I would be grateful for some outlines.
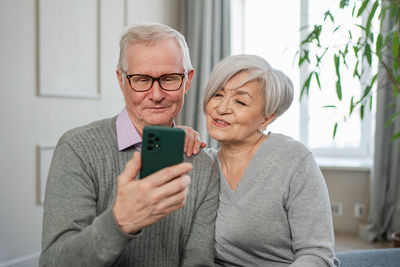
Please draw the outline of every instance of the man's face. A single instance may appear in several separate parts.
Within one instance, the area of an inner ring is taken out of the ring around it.
[[[174,119],[182,108],[184,97],[190,87],[193,76],[193,70],[188,73],[181,86],[177,91],[166,91],[162,89],[157,81],[154,81],[153,85],[150,90],[143,92],[139,92],[132,90],[127,79],[123,76],[121,71],[117,69],[117,75],[122,92],[123,92],[129,116],[139,133],[142,134],[143,128],[147,125],[156,125],[171,126]],[[142,43],[135,43],[130,45],[126,51],[126,74],[141,74],[150,76],[155,78],[165,74],[174,73],[184,73],[181,56],[180,49],[175,40],[171,39],[158,41],[150,45]]]

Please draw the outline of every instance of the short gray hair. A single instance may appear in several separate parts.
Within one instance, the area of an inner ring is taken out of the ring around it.
[[[120,53],[117,68],[123,71],[127,68],[126,55],[126,48],[133,43],[139,43],[152,44],[159,40],[163,40],[171,38],[176,40],[179,47],[180,47],[183,67],[185,72],[188,72],[193,69],[192,64],[190,59],[189,50],[185,39],[183,35],[174,29],[166,25],[158,23],[152,23],[148,24],[138,24],[128,29],[122,36],[120,40]]]
[[[260,56],[252,55],[234,55],[226,58],[216,65],[211,74],[205,90],[205,93],[203,101],[203,109],[206,110],[206,106],[212,97],[232,78],[237,74],[243,72],[249,72],[249,77],[236,88],[242,87],[246,83],[252,81],[258,81],[261,90],[264,96],[264,113],[265,117],[269,117],[274,114],[276,114],[275,119],[284,113],[290,106],[293,100],[294,92],[293,85],[290,79],[282,72],[271,67],[269,63]]]

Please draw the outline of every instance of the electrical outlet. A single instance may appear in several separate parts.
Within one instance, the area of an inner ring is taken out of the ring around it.
[[[365,209],[364,204],[358,203],[356,205],[355,203],[354,210],[354,216],[357,218],[359,218],[363,216],[364,212]]]
[[[343,212],[343,204],[341,203],[336,202],[332,202],[331,205],[331,209],[333,217],[334,216],[341,216]]]

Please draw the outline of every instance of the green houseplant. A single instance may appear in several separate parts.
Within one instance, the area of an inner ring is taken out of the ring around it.
[[[363,87],[360,95],[355,95],[350,98],[348,105],[348,115],[352,116],[358,109],[360,118],[364,119],[365,108],[372,108],[374,97],[373,91],[377,83],[378,72],[384,70],[387,74],[393,87],[393,91],[396,101],[399,101],[400,85],[400,73],[399,69],[400,61],[399,45],[400,15],[400,0],[368,0],[360,1],[340,0],[339,9],[348,12],[349,19],[358,20],[364,16],[364,23],[356,22],[349,26],[338,23],[335,19],[336,14],[328,10],[324,14],[320,24],[316,24],[302,29],[308,32],[303,40],[297,53],[297,62],[300,67],[304,64],[308,65],[307,77],[301,89],[300,100],[306,94],[310,93],[311,84],[315,82],[320,90],[324,90],[325,86],[320,78],[322,72],[321,63],[326,57],[332,56],[331,61],[335,65],[336,79],[334,86],[338,100],[343,102],[343,89],[341,79],[343,70],[353,73],[353,78],[359,80]],[[324,44],[321,40],[322,33],[328,32],[332,35],[340,35],[340,40],[346,40],[339,44]],[[394,121],[400,118],[400,111],[395,110],[385,124],[389,125]],[[366,72],[370,72],[371,79],[366,83],[361,83],[362,77]],[[392,27],[383,30],[382,24],[385,20],[389,20]],[[339,123],[335,123],[333,130],[333,138],[335,137]],[[393,135],[392,140],[400,138],[400,131]],[[378,21],[380,29],[374,28],[374,21]],[[324,107],[337,109],[337,105],[328,105]],[[377,69],[370,68],[375,64],[379,65]],[[357,36],[356,31],[361,31],[361,35]],[[356,60],[349,61],[350,56]]]

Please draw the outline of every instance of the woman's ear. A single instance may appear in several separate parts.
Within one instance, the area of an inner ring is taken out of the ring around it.
[[[276,113],[273,113],[273,114],[266,118],[265,119],[263,123],[261,124],[261,128],[264,129],[266,129],[269,124],[275,119],[276,115]]]

